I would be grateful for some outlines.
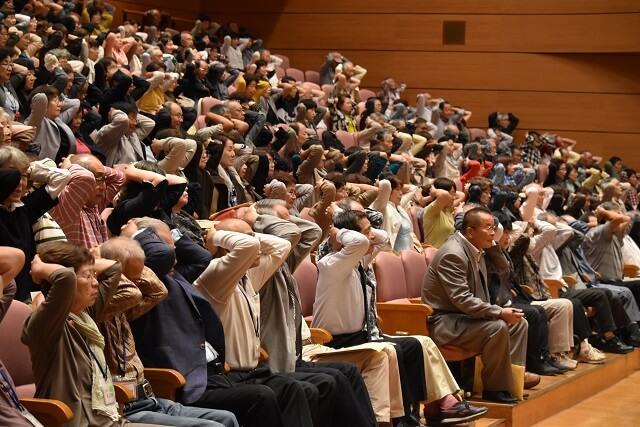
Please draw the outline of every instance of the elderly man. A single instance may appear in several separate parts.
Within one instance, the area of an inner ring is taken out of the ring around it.
[[[512,397],[508,390],[512,389],[513,382],[511,362],[523,366],[525,362],[528,325],[521,310],[514,308],[505,308],[490,304],[484,250],[494,246],[495,225],[494,218],[490,211],[482,206],[467,211],[464,216],[461,231],[452,235],[437,252],[426,274],[421,299],[435,310],[429,321],[432,339],[440,346],[455,345],[467,351],[480,352],[484,365],[482,375],[484,387],[483,398],[501,403],[515,403],[516,399]]]

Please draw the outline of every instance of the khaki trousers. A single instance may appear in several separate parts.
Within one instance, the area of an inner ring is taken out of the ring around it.
[[[404,410],[397,356],[393,345],[389,343],[372,343],[361,346],[358,350],[342,351],[315,345],[304,347],[303,354],[309,354],[307,358],[315,362],[334,362],[339,361],[353,363],[359,369],[367,388],[375,415],[378,422],[390,422],[391,418],[404,417]],[[323,349],[332,350],[322,353]],[[312,351],[307,347],[314,347]]]
[[[557,353],[568,352],[571,348],[573,344],[573,305],[569,299],[560,298],[543,301],[534,301],[530,304],[543,307],[548,320],[548,345],[550,353]]]

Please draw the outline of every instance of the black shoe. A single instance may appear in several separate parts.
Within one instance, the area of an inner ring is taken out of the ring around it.
[[[549,365],[558,370],[561,374],[569,371],[569,369],[565,367],[558,364],[557,363],[555,358],[549,354],[545,358],[545,362]]]
[[[629,345],[635,347],[640,347],[640,334],[638,333],[633,333],[635,334],[631,334],[624,339],[624,342]]]
[[[517,399],[511,396],[510,392],[504,391],[488,391],[484,390],[482,395],[482,399],[498,403],[509,404],[513,404],[517,403]]]
[[[600,346],[594,345],[594,346],[602,351],[610,353],[622,354],[626,354],[633,351],[635,349],[631,346],[627,345],[622,342],[616,337],[606,340],[602,340],[597,344]]]
[[[489,410],[485,407],[476,407],[471,405],[465,401],[460,401],[450,408],[446,410],[441,410],[436,417],[432,417],[429,420],[429,425],[437,426],[438,425],[446,425],[466,423],[479,418]]]
[[[545,360],[539,360],[534,363],[530,363],[526,365],[527,370],[536,374],[546,376],[551,376],[559,374],[565,372],[550,364]]]

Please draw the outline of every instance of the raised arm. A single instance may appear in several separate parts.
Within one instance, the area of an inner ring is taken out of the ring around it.
[[[260,260],[259,265],[250,269],[247,273],[254,288],[255,292],[259,292],[266,282],[285,261],[288,256],[292,246],[290,242],[282,238],[266,234],[255,233],[260,243]]]
[[[214,254],[221,248],[228,252],[220,258],[214,258],[199,278],[195,280],[194,284],[209,300],[223,305],[230,297],[236,285],[255,261],[260,251],[260,242],[254,237],[241,233],[219,230],[212,228],[207,236],[206,243],[209,250]]]

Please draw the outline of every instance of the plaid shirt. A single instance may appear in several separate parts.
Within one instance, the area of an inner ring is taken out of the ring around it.
[[[115,169],[105,167],[105,181],[106,189],[104,199],[97,205],[91,206],[87,205],[93,197],[96,184],[95,178],[91,172],[78,165],[72,165],[69,169],[72,178],[60,195],[58,205],[50,212],[61,227],[70,242],[90,248],[96,247],[108,239],[106,224],[100,215],[102,211],[112,200],[125,182],[125,177],[123,173]]]
[[[541,161],[541,154],[539,149],[533,145],[533,143],[524,142],[520,147],[522,154],[522,163],[529,163],[532,167],[536,167]]]

